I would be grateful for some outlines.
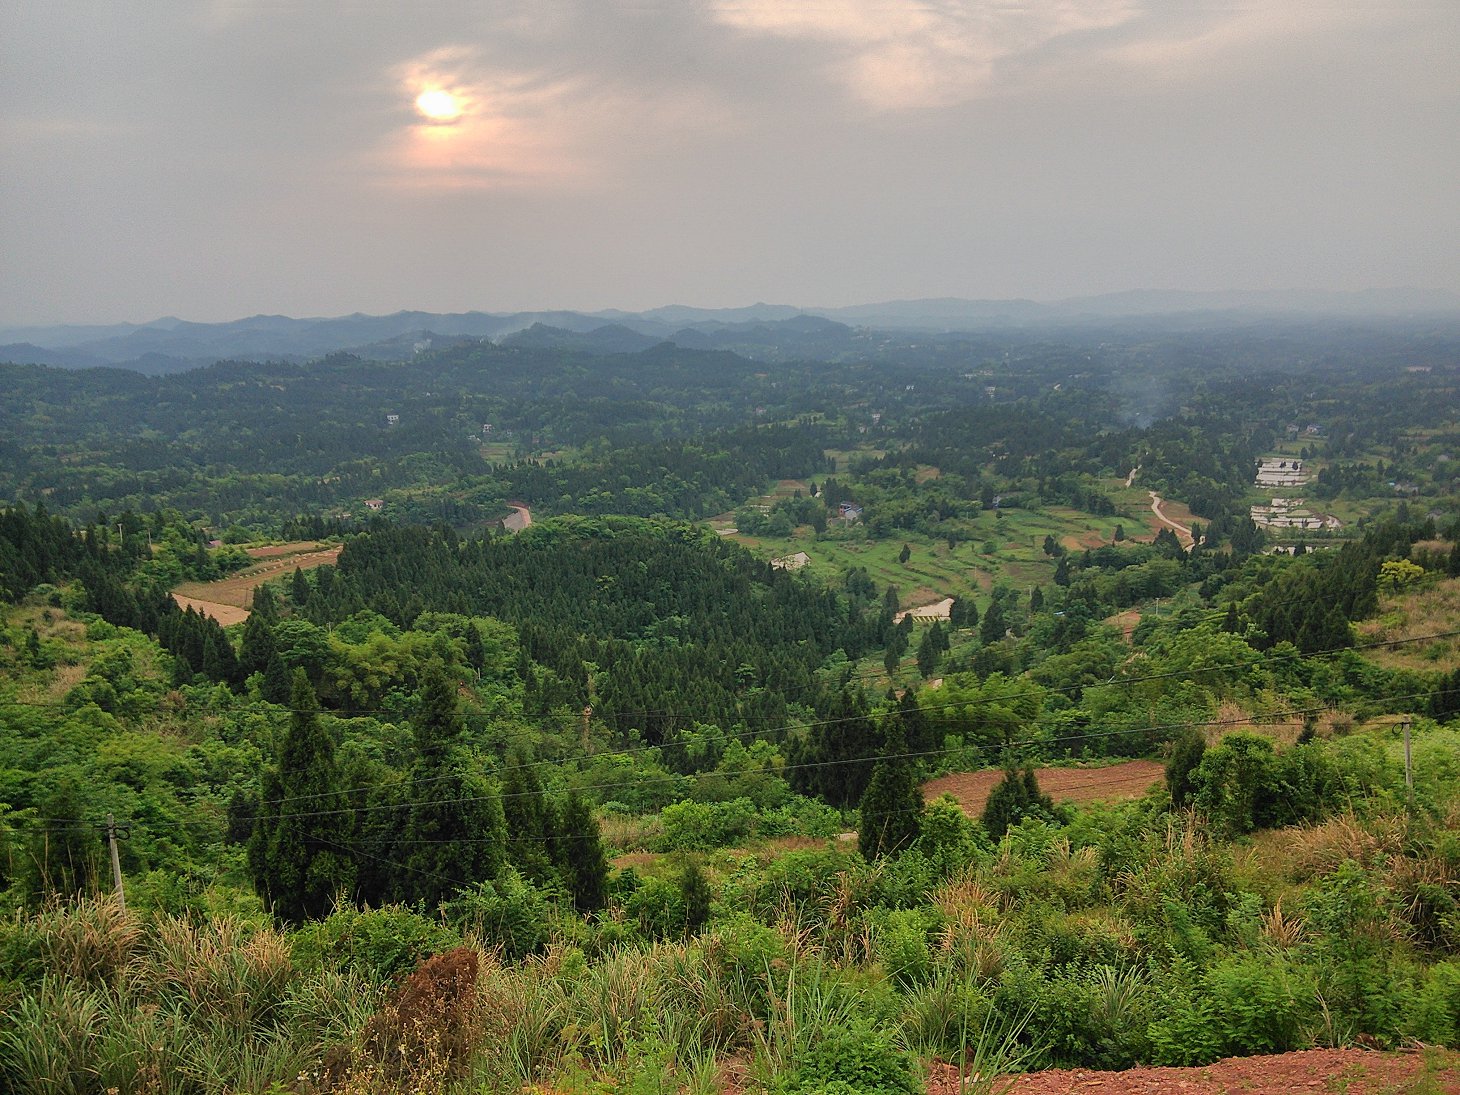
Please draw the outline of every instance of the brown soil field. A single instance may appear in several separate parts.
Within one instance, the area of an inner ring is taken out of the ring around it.
[[[1068,801],[1080,804],[1142,797],[1152,784],[1164,778],[1164,767],[1155,761],[1136,760],[1099,768],[1075,768],[1051,767],[1035,769],[1040,789],[1057,801]],[[1001,769],[987,769],[976,772],[956,773],[936,778],[923,785],[924,800],[933,801],[945,793],[951,794],[969,815],[981,814],[991,790],[1003,776]]]
[[[1130,642],[1134,630],[1141,620],[1143,615],[1137,610],[1131,609],[1106,618],[1103,622],[1119,629],[1126,641]]]
[[[1187,1068],[1140,1068],[1119,1072],[1080,1070],[1049,1070],[1016,1077],[1009,1095],[1151,1095],[1174,1092],[1190,1095],[1288,1095],[1300,1092],[1401,1095],[1460,1095],[1460,1056],[1444,1051],[1386,1053],[1356,1048],[1304,1050],[1285,1054],[1227,1059],[1208,1066]],[[960,1090],[957,1069],[945,1064],[934,1069],[927,1085],[928,1095],[954,1095]]]
[[[222,580],[207,583],[193,582],[180,584],[173,592],[174,599],[184,608],[190,607],[216,619],[225,627],[246,620],[254,589],[296,568],[307,569],[337,562],[340,547],[321,548],[314,542],[299,543],[248,549],[248,553],[260,562]]]
[[[246,621],[249,615],[248,609],[233,605],[197,599],[173,593],[173,598],[181,609],[191,608],[195,613],[212,617],[222,626],[226,627]]]

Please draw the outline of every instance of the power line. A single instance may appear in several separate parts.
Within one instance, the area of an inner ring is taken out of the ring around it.
[[[1012,701],[1103,687],[1128,687],[1154,680],[1257,667],[1262,661],[1261,653],[1255,652],[1254,661],[1204,667],[1198,670],[1175,670],[1087,684],[1039,687],[1009,694],[998,699]],[[801,722],[765,729],[723,734],[723,741],[740,742],[801,730],[839,725],[873,717],[871,711],[859,714]],[[1449,632],[1371,644],[1361,647],[1341,647],[1306,655],[1299,653],[1286,657],[1303,659],[1332,656],[1347,650],[1379,648],[1460,635],[1460,630]],[[371,787],[358,787],[303,796],[288,796],[262,801],[260,805],[307,801],[311,799],[368,791]],[[648,744],[594,753],[593,758],[632,756],[664,747]],[[521,770],[560,766],[560,762],[545,760],[526,762],[494,769],[492,774],[499,775]],[[969,701],[949,701],[948,703],[919,706],[919,711],[925,713],[976,705]],[[437,776],[396,782],[395,786],[412,786],[438,782],[450,776]],[[1433,695],[1433,691],[1402,696],[1382,697],[1387,700]],[[1266,660],[1282,660],[1284,656],[1276,655]]]
[[[1333,705],[1325,704],[1318,707],[1260,714],[1222,720],[1200,720],[1141,726],[1109,731],[1094,731],[1002,742],[992,746],[1002,750],[1049,745],[1067,741],[1101,740],[1138,734],[1149,734],[1173,730],[1221,726],[1259,724],[1265,721],[1280,721],[1299,715],[1322,713],[1333,710]],[[408,801],[338,809],[271,814],[272,819],[325,817],[412,808],[418,805],[455,805],[491,801],[503,801],[540,795],[537,791],[515,792]],[[880,760],[921,759],[958,753],[970,746],[960,746],[873,756],[834,759],[783,765],[775,769],[776,773],[799,770],[832,768],[848,764],[872,764]],[[585,791],[640,788],[692,779],[692,776],[674,775],[575,787],[574,791]],[[1394,700],[1432,695],[1430,691],[1392,696]]]

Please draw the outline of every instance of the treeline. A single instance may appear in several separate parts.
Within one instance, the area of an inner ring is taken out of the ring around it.
[[[424,611],[495,617],[518,628],[525,652],[538,668],[527,678],[531,701],[538,708],[595,706],[624,735],[635,729],[650,743],[671,745],[693,718],[727,727],[748,720],[775,725],[800,706],[818,707],[817,669],[837,649],[853,660],[881,643],[891,615],[872,613],[830,590],[776,569],[702,529],[623,518],[553,520],[511,538],[461,538],[446,529],[392,528],[350,541],[331,576],[322,569],[304,612],[321,623],[337,622],[364,606],[405,627]]]

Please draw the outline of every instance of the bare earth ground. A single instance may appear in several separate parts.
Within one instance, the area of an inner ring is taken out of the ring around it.
[[[1192,518],[1191,511],[1182,504],[1161,498],[1155,491],[1149,491],[1152,512],[1159,524],[1174,530],[1182,546],[1189,548],[1193,541],[1189,525]]]
[[[1383,1053],[1353,1048],[1308,1050],[1278,1055],[1228,1059],[1201,1068],[1138,1068],[1116,1073],[1081,1070],[1050,1070],[1017,1077],[1009,1095],[1153,1095],[1170,1092],[1185,1095],[1282,1095],[1307,1092],[1358,1095],[1460,1095],[1460,1059],[1454,1053],[1424,1052]],[[956,1095],[960,1091],[956,1067],[942,1064],[929,1076],[928,1095]]]
[[[317,542],[305,541],[287,544],[247,549],[247,553],[260,562],[224,579],[209,583],[193,582],[180,584],[172,594],[180,606],[211,616],[225,627],[246,620],[254,589],[294,568],[307,569],[337,562],[340,547],[320,548]]]
[[[1164,767],[1155,761],[1137,760],[1099,768],[1036,768],[1036,777],[1042,790],[1056,801],[1080,803],[1142,798],[1151,785],[1164,777]],[[923,786],[924,799],[931,801],[946,793],[952,794],[966,812],[972,815],[981,813],[991,790],[1004,775],[998,768],[974,772],[949,774],[930,781]]]

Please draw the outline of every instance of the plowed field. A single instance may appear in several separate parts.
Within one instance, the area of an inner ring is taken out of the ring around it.
[[[1161,764],[1147,760],[1136,760],[1100,768],[1077,768],[1053,767],[1036,769],[1036,776],[1041,789],[1057,802],[1069,801],[1077,804],[1139,798],[1155,783],[1164,778],[1164,770]],[[1001,769],[987,769],[979,771],[946,775],[930,781],[923,786],[924,797],[930,802],[945,793],[952,794],[967,814],[976,815],[981,813],[991,790],[1003,776]]]
[[[323,548],[316,542],[309,541],[247,549],[247,553],[259,562],[222,580],[206,583],[198,582],[182,583],[173,592],[173,596],[180,606],[211,616],[225,627],[247,619],[254,589],[266,582],[292,572],[294,568],[308,569],[336,562],[340,552],[339,546]]]

